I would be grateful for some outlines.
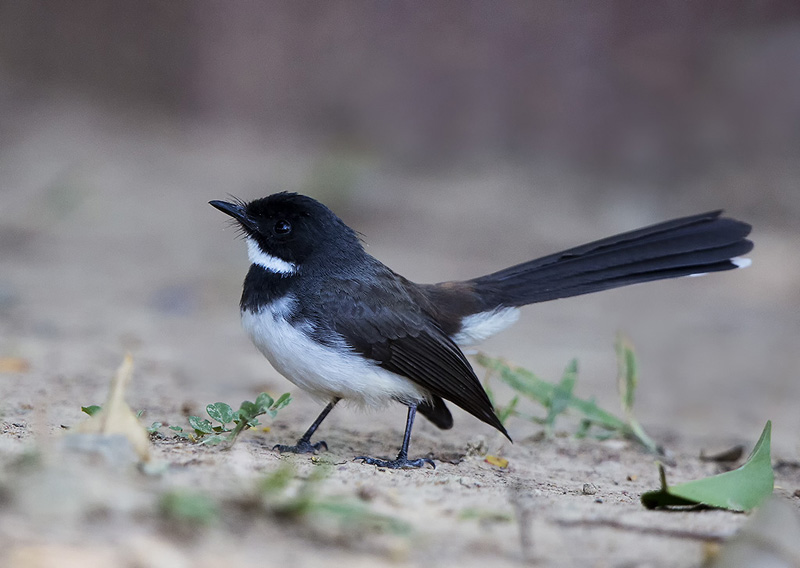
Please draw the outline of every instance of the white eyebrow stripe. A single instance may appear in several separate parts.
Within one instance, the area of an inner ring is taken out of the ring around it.
[[[262,251],[257,242],[251,237],[247,238],[248,257],[251,263],[261,267],[270,272],[285,275],[291,275],[296,273],[297,269],[296,265],[292,263],[266,253]]]

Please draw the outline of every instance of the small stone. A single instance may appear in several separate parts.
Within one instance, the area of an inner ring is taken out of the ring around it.
[[[590,483],[585,483],[582,488],[582,493],[585,495],[593,495],[597,493],[597,487],[594,485]]]
[[[368,502],[373,501],[376,497],[378,493],[374,487],[362,485],[357,489],[356,494],[359,499],[363,501]]]

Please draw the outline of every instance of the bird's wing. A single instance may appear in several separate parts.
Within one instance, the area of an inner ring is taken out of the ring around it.
[[[324,312],[321,316],[330,326],[355,351],[374,361],[384,369],[406,377],[437,396],[450,401],[508,436],[507,432],[496,416],[491,403],[469,363],[460,349],[441,329],[425,308],[426,299],[421,293],[415,294],[414,285],[391,273],[395,278],[380,279],[373,282],[343,279],[329,280],[323,293],[327,300],[318,305]]]
[[[453,418],[443,399],[435,395],[431,395],[431,399],[419,403],[417,407],[418,412],[424,416],[435,425],[439,428],[445,430],[452,428],[453,424]]]

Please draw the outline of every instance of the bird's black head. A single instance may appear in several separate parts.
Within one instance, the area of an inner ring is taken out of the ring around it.
[[[233,217],[240,225],[248,244],[248,251],[251,262],[274,272],[289,274],[296,272],[299,266],[315,262],[332,263],[363,253],[363,249],[356,233],[324,205],[309,197],[294,193],[282,192],[246,203],[242,202],[209,201],[210,205]]]

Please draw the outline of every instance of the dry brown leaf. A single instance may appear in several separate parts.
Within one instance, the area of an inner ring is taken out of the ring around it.
[[[101,410],[84,422],[76,426],[72,431],[76,433],[110,435],[122,435],[127,438],[142,461],[148,461],[150,457],[150,440],[149,435],[125,400],[124,395],[132,376],[133,362],[131,355],[127,354],[111,382],[109,396]]]
[[[18,546],[12,549],[8,558],[9,568],[50,568],[56,566],[60,568],[102,568],[118,565],[120,559],[111,546],[98,546],[84,547],[72,545],[46,544],[36,545]]]
[[[490,464],[500,468],[506,468],[510,462],[504,458],[491,455],[487,455],[485,458],[485,461]]]
[[[0,357],[0,373],[24,373],[30,370],[30,364],[26,359],[15,357]]]

